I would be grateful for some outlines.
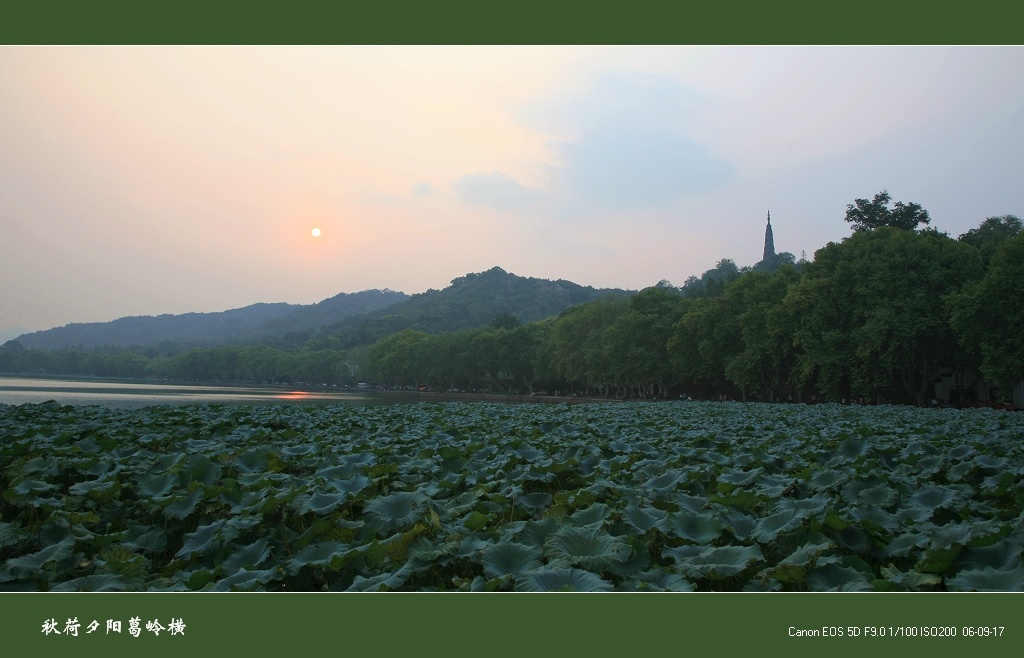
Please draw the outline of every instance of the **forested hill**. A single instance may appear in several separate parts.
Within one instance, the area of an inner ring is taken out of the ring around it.
[[[389,290],[371,290],[355,293],[343,293],[312,305],[258,304],[223,312],[127,317],[104,323],[77,323],[19,336],[16,341],[26,348],[48,350],[77,349],[88,350],[105,347],[150,348],[163,345],[162,353],[171,353],[194,347],[257,342],[284,348],[298,348],[311,341],[329,346],[351,347],[368,345],[383,337],[408,328],[433,334],[485,326],[527,323],[558,315],[563,309],[610,295],[623,296],[630,292],[618,289],[597,289],[567,281],[520,277],[495,266],[486,272],[468,274],[453,280],[447,288],[412,295]]]
[[[430,290],[413,296],[406,301],[357,317],[353,317],[325,329],[320,336],[337,338],[344,347],[368,345],[383,337],[408,329],[430,333],[454,332],[485,326],[506,326],[537,321],[557,315],[569,307],[608,296],[627,296],[631,291],[619,289],[597,289],[564,280],[552,280],[517,276],[497,266],[480,273],[471,273],[455,279],[443,290]]]
[[[388,290],[368,290],[356,293],[343,293],[311,305],[297,305],[285,303],[260,303],[229,311],[172,315],[123,317],[109,322],[89,323],[74,323],[61,327],[21,335],[17,340],[23,347],[38,349],[92,349],[100,347],[148,347],[171,343],[176,349],[272,339],[285,340],[291,334],[308,336],[322,327],[335,324],[349,317],[363,314],[410,299],[405,293]]]

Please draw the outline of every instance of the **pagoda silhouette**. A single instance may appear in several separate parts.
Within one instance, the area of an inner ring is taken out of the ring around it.
[[[769,261],[774,259],[776,255],[772,230],[770,212],[769,208],[767,219],[767,226],[765,232],[764,248],[762,261]]]

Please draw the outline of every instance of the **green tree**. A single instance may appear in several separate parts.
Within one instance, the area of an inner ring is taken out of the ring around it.
[[[742,391],[759,390],[766,399],[774,401],[779,384],[788,382],[795,354],[792,337],[793,328],[785,314],[782,303],[789,289],[801,277],[795,268],[787,264],[771,274],[755,271],[743,275],[730,284],[726,289],[722,299],[739,314],[734,318],[739,327],[742,350],[728,356],[725,367],[725,376]]]
[[[674,379],[668,351],[668,342],[672,335],[674,325],[682,316],[687,302],[676,289],[663,283],[644,289],[629,299],[629,310],[615,319],[603,332],[602,343],[605,357],[612,379],[624,389],[641,389],[648,396],[665,396],[669,385]]]
[[[521,386],[533,393],[533,385],[542,374],[537,366],[537,352],[549,337],[551,323],[538,322],[525,325],[520,325],[503,334],[502,349],[503,367],[511,380],[518,386]]]
[[[429,337],[426,333],[407,329],[377,341],[369,350],[368,369],[371,376],[381,382],[390,385],[402,386],[415,385],[419,376],[423,373],[426,360],[423,348]]]
[[[892,209],[888,207],[891,197],[887,191],[883,190],[870,201],[863,199],[856,199],[853,205],[848,203],[845,220],[853,225],[854,231],[863,231],[883,227],[889,227],[906,230],[915,230],[919,224],[930,224],[929,214],[918,203],[910,203],[896,202]]]
[[[958,348],[944,310],[944,298],[981,274],[981,261],[975,249],[933,230],[918,232],[883,227],[870,231],[858,231],[841,243],[831,243],[816,253],[814,262],[807,265],[802,279],[790,287],[783,304],[790,315],[795,346],[800,349],[795,370],[798,380],[815,383],[820,392],[835,396],[844,395],[880,397],[901,387],[920,404],[926,403],[933,380],[940,375],[943,367],[955,359]]]
[[[961,292],[948,298],[950,320],[964,348],[980,351],[981,356],[981,371],[987,379],[1005,385],[1012,385],[1024,377],[1024,277],[1024,232],[1019,232],[1016,236],[1005,241],[993,255],[984,277],[965,286]]]
[[[1013,215],[1005,215],[1001,216],[990,217],[985,220],[976,228],[970,230],[959,236],[959,240],[968,244],[978,249],[985,265],[987,267],[993,255],[1004,242],[1013,238],[1024,231],[1024,222],[1019,218]]]
[[[732,259],[721,259],[715,267],[704,272],[700,278],[692,276],[687,279],[682,288],[684,294],[689,297],[716,297],[724,291],[725,285],[740,275],[740,269]]]
[[[557,319],[551,333],[552,353],[552,364],[556,374],[572,383],[579,383],[585,388],[599,387],[603,389],[612,379],[612,374],[606,358],[602,338],[604,331],[619,317],[629,311],[629,300],[625,298],[608,298],[569,308]]]
[[[741,329],[737,319],[741,310],[735,306],[735,298],[711,297],[691,299],[685,314],[675,325],[667,346],[670,362],[677,377],[682,381],[710,387],[718,393],[727,389],[726,365],[731,356],[742,351],[742,338]]]

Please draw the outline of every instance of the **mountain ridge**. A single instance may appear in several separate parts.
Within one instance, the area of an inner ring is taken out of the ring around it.
[[[618,289],[598,289],[569,281],[517,276],[496,266],[484,271],[457,277],[441,290],[432,289],[411,295],[388,289],[373,289],[352,293],[341,293],[312,304],[259,303],[219,312],[127,316],[106,322],[79,323],[23,334],[14,339],[24,347],[44,350],[150,348],[168,344],[168,351],[236,343],[270,343],[284,347],[297,347],[312,339],[335,339],[334,344],[346,347],[367,345],[384,336],[407,328],[432,333],[461,330],[489,324],[500,318],[529,323],[556,315],[568,307],[608,295],[627,295],[633,291]]]
[[[315,328],[317,320],[335,322],[350,315],[367,312],[408,298],[405,293],[387,290],[367,290],[355,293],[342,293],[310,305],[293,304],[282,302],[268,303],[262,302],[224,311],[132,316],[126,316],[106,322],[76,323],[20,335],[15,340],[26,348],[45,349],[80,349],[146,347],[167,343],[190,347],[219,345],[235,342],[245,342],[286,334],[291,331]]]

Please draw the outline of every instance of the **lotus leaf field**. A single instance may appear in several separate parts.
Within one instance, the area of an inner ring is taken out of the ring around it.
[[[356,407],[280,406],[164,406],[130,410],[48,404],[0,407],[0,588],[7,590],[526,591],[1023,591],[1024,415],[990,410],[939,410],[889,406],[861,407],[679,402],[568,405],[460,403]]]

